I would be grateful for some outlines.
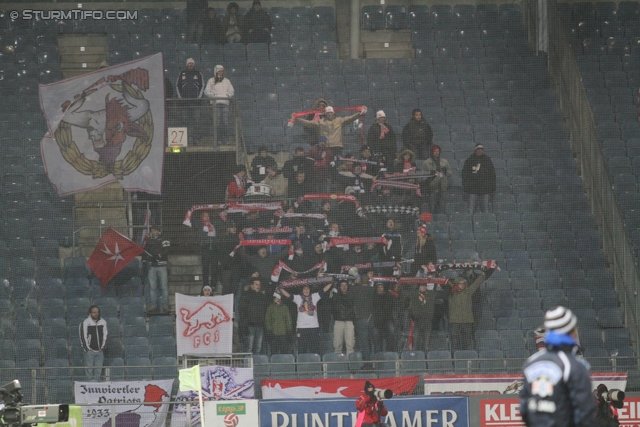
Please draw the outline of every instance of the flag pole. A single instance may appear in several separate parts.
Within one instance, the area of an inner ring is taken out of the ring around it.
[[[201,423],[201,427],[205,427],[205,420],[203,408],[203,404],[202,389],[200,386],[198,390],[199,402],[200,411]]]

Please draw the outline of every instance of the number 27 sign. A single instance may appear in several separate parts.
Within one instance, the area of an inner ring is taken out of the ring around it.
[[[168,147],[188,147],[188,134],[187,127],[169,127],[167,132],[168,138]]]

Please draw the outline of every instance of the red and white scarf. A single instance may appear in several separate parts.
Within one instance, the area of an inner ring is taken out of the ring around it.
[[[260,227],[256,229],[250,228],[246,228],[241,231],[246,234],[254,233],[263,234],[267,234],[292,233],[294,231],[292,227],[284,226],[286,227],[274,227],[266,228]]]
[[[200,205],[194,205],[187,211],[183,221],[183,224],[190,227],[192,226],[191,221],[194,212],[198,211],[207,210],[214,210],[223,209],[227,208],[228,204],[202,204]]]
[[[383,139],[385,138],[387,133],[389,132],[389,128],[383,124],[380,124],[380,126],[381,130],[379,139]]]
[[[207,232],[207,236],[211,237],[215,237],[216,236],[216,232],[214,226],[211,224],[210,219],[205,219],[201,217],[203,225],[203,232]]]
[[[302,275],[310,273],[316,270],[322,270],[322,272],[325,272],[327,268],[326,261],[322,261],[311,268],[307,270],[302,272],[298,272],[292,269],[283,261],[279,260],[272,271],[271,278],[272,282],[279,282],[280,275],[283,270],[296,275]]]
[[[144,214],[143,225],[144,227],[142,232],[141,241],[141,246],[144,248],[148,239],[149,235],[149,231],[152,224],[152,214],[150,209],[145,209]]]
[[[333,276],[323,276],[323,277],[300,279],[290,280],[284,281],[278,285],[279,287],[291,290],[291,289],[299,287],[309,286],[313,292],[324,287],[329,283],[331,283],[335,280]]]

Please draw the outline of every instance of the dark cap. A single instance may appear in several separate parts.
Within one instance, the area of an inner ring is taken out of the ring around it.
[[[360,152],[367,150],[370,150],[370,147],[367,145],[363,145],[362,147],[361,145]]]

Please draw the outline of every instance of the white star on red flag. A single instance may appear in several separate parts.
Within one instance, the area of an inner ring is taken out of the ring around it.
[[[124,260],[124,257],[121,256],[120,252],[117,241],[115,244],[115,248],[114,252],[111,252],[106,243],[104,243],[104,248],[102,252],[108,255],[112,256],[106,259],[108,260],[115,260],[114,266],[115,265],[116,267],[119,260]]]

